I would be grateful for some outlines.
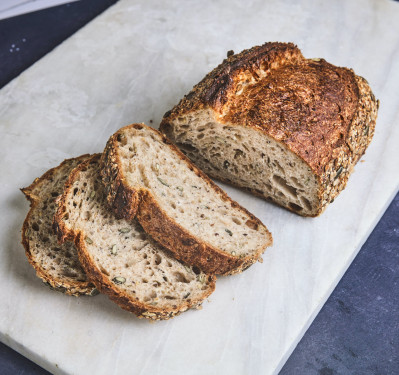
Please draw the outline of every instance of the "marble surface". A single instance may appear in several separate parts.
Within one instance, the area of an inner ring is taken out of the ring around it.
[[[174,3],[149,2],[144,5],[121,1],[0,91],[3,136],[1,140],[1,212],[0,239],[2,243],[0,278],[3,286],[0,296],[5,303],[0,306],[0,339],[49,370],[58,373],[177,373],[273,373],[278,371],[370,232],[398,188],[398,155],[395,147],[399,140],[398,128],[393,126],[398,120],[398,51],[396,47],[399,32],[395,21],[399,14],[396,4],[385,1],[355,2],[322,3],[317,6],[306,2],[300,7],[289,2],[249,3],[210,4],[206,7],[194,3],[179,7]],[[28,206],[17,189],[66,157],[101,150],[108,136],[116,129],[132,121],[159,122],[162,115],[208,70],[218,63],[229,49],[240,50],[267,40],[295,41],[307,56],[322,56],[334,63],[353,67],[357,73],[365,76],[382,102],[375,139],[351,179],[347,188],[321,218],[303,219],[232,188],[227,188],[230,195],[256,214],[268,225],[275,238],[275,246],[265,254],[264,263],[256,265],[240,276],[219,279],[216,291],[200,312],[189,312],[171,321],[152,324],[140,321],[112,304],[104,297],[76,299],[51,292],[37,280],[24,257],[19,240],[19,230]],[[322,15],[329,13],[327,21]]]

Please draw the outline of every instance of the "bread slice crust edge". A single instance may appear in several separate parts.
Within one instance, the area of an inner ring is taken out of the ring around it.
[[[189,161],[187,157],[160,132],[143,124],[132,124],[118,130],[108,141],[102,156],[102,178],[108,192],[108,200],[117,217],[122,217],[126,219],[130,219],[136,216],[145,231],[167,248],[179,259],[189,264],[197,266],[207,273],[213,274],[228,275],[240,273],[258,260],[266,249],[272,245],[272,236],[266,228],[268,242],[249,256],[242,258],[225,253],[193,235],[169,217],[158,204],[151,192],[144,188],[134,190],[127,185],[126,178],[121,167],[121,161],[118,154],[117,140],[124,130],[131,127],[139,129],[145,127],[159,136],[166,145],[170,147],[189,168],[200,177],[235,208],[238,208],[250,217],[252,226],[265,226],[255,216],[229,198],[225,192],[212,181],[205,174]]]
[[[37,208],[40,202],[40,198],[33,193],[36,187],[52,177],[56,171],[71,160],[77,159],[81,162],[86,159],[89,155],[87,154],[76,158],[66,159],[58,166],[50,169],[41,176],[37,178],[27,187],[20,189],[30,203],[30,208],[22,227],[21,242],[24,247],[26,256],[29,262],[35,270],[38,277],[51,288],[55,290],[72,296],[93,295],[98,294],[98,291],[90,281],[84,282],[72,281],[68,283],[59,278],[52,277],[34,260],[26,234],[32,214]]]
[[[85,271],[100,292],[107,295],[109,298],[123,309],[132,312],[140,318],[146,318],[152,320],[166,320],[172,318],[189,309],[199,308],[204,300],[215,290],[216,277],[212,275],[208,275],[210,286],[201,299],[193,300],[189,303],[183,302],[175,308],[172,307],[168,309],[160,308],[131,299],[128,294],[121,290],[116,288],[114,284],[107,278],[103,274],[96,266],[86,246],[84,231],[70,229],[64,223],[63,218],[66,212],[66,197],[73,187],[73,184],[79,173],[93,160],[100,158],[100,154],[94,154],[75,168],[71,173],[65,185],[64,192],[58,202],[58,209],[54,219],[54,227],[59,239],[61,243],[67,240],[73,240],[79,251],[79,259]]]

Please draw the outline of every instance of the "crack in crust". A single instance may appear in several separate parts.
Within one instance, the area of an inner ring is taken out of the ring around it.
[[[379,102],[374,96],[366,80],[349,69],[337,67],[321,59],[305,59],[297,47],[291,43],[266,43],[235,55],[231,55],[201,81],[170,111],[165,114],[159,129],[169,136],[175,120],[202,110],[210,110],[216,122],[222,125],[244,126],[255,129],[272,137],[290,152],[294,153],[308,165],[319,181],[318,200],[319,204],[312,216],[318,216],[325,208],[345,187],[349,176],[358,160],[363,155],[373,136],[375,127]]]
[[[121,163],[117,150],[117,144],[124,131],[132,127],[139,129],[147,125],[141,124],[133,124],[120,129],[110,138],[102,156],[102,176],[107,192],[107,200],[117,216],[129,219],[136,217],[147,233],[172,252],[176,258],[190,264],[197,266],[207,273],[212,274],[229,275],[236,274],[241,272],[260,259],[267,247],[272,245],[272,235],[267,230],[268,243],[258,249],[251,255],[241,258],[222,251],[194,236],[173,220],[168,217],[148,190],[144,188],[133,190],[127,185],[125,177],[120,167]],[[259,219],[230,199],[227,194],[209,179],[205,174],[192,164],[184,154],[163,135],[154,129],[146,127],[152,131],[181,158],[189,168],[208,183],[214,191],[223,196],[224,201],[229,201],[234,208],[238,208],[247,214],[255,225],[263,226]],[[131,199],[127,202],[128,208],[118,202],[118,195]]]

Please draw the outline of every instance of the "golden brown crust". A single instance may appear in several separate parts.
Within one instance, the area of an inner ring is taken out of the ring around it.
[[[97,162],[101,154],[96,154],[89,159],[82,163],[72,171],[66,184],[64,193],[58,203],[58,209],[54,219],[55,226],[60,240],[73,239],[77,248],[79,249],[79,259],[85,271],[100,292],[107,295],[111,300],[127,311],[132,312],[140,318],[145,318],[153,320],[164,320],[172,318],[189,309],[198,308],[207,297],[215,290],[216,277],[208,274],[208,281],[211,285],[204,293],[202,297],[189,302],[185,301],[176,307],[162,308],[139,302],[120,289],[105,275],[101,271],[95,264],[90,253],[87,249],[84,239],[86,237],[83,231],[68,228],[63,220],[66,210],[66,198],[72,188],[74,181],[79,177],[79,173],[87,167],[92,162]]]
[[[237,126],[247,126],[272,137],[284,147],[298,156],[308,165],[317,177],[320,185],[319,196],[319,206],[313,216],[319,215],[324,209],[345,186],[349,175],[359,158],[365,151],[372,138],[377,115],[378,103],[365,80],[355,75],[352,70],[334,66],[321,59],[305,59],[295,45],[282,43],[267,43],[230,57],[210,73],[171,111],[166,113],[160,125],[161,131],[167,134],[177,118],[201,109],[210,109],[219,123]],[[221,76],[228,85],[220,85]],[[210,88],[216,93],[209,96]],[[215,96],[218,100],[209,100]]]
[[[285,144],[290,150],[304,159],[314,172],[320,174],[332,156],[335,149],[345,146],[350,124],[357,109],[359,93],[354,74],[347,69],[334,67],[323,60],[316,61],[306,60],[300,63],[281,67],[255,84],[250,86],[240,95],[236,96],[230,100],[228,110],[220,120],[224,122],[258,129],[280,142]]]
[[[141,124],[133,124],[120,129],[108,141],[102,157],[102,172],[103,180],[108,192],[108,201],[115,211],[117,216],[131,219],[137,214],[137,218],[147,233],[175,254],[175,257],[189,264],[197,266],[207,273],[224,275],[235,274],[241,272],[259,259],[266,248],[272,244],[272,235],[266,230],[269,242],[249,256],[241,258],[222,251],[210,245],[206,242],[194,236],[170,218],[161,208],[150,192],[144,188],[134,191],[129,188],[121,167],[121,163],[118,153],[118,142],[125,129],[132,127],[146,127],[160,137],[164,143],[170,147],[187,165],[192,170],[208,184],[210,188],[220,195],[224,201],[229,202],[233,208],[240,210],[249,216],[252,225],[265,227],[256,217],[230,199],[226,193],[210,180],[207,176],[188,160],[186,156],[164,136],[156,130]],[[120,207],[116,202],[121,186],[135,194],[130,195],[129,210]]]
[[[22,228],[22,239],[21,241],[24,247],[27,258],[29,262],[34,268],[36,271],[37,276],[43,280],[43,282],[55,290],[73,296],[90,295],[94,295],[98,292],[90,281],[83,282],[81,281],[75,281],[65,282],[65,280],[49,275],[47,271],[42,268],[40,264],[36,262],[31,251],[29,242],[26,233],[29,227],[29,223],[34,212],[37,208],[40,202],[40,198],[32,192],[40,186],[40,185],[51,179],[58,169],[62,168],[65,164],[77,159],[80,162],[86,159],[90,155],[83,155],[77,158],[69,159],[65,160],[58,166],[49,170],[40,177],[35,179],[32,184],[27,187],[21,189],[26,198],[30,201],[30,209],[24,221]]]
[[[241,89],[242,81],[249,80],[258,75],[259,71],[264,71],[266,74],[278,66],[290,65],[302,60],[303,57],[299,49],[293,43],[266,43],[266,44],[249,49],[235,55],[231,55],[212,71],[187,94],[173,109],[165,114],[164,119],[161,124],[161,128],[178,116],[183,113],[200,109],[209,106],[219,113],[222,113],[224,107],[231,97],[236,91]]]

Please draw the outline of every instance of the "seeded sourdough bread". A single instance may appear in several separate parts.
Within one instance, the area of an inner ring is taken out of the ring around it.
[[[41,178],[36,178],[30,186],[21,190],[30,202],[31,206],[22,228],[22,243],[25,249],[26,255],[30,263],[35,269],[38,277],[55,290],[74,296],[85,295],[95,295],[97,291],[92,283],[90,283],[79,261],[76,246],[71,242],[66,242],[60,246],[52,229],[52,223],[56,208],[55,199],[62,194],[64,185],[72,169],[87,158],[87,154],[78,158],[66,160],[57,167],[49,170]]]
[[[133,124],[117,131],[109,140],[103,154],[103,179],[108,195],[108,200],[118,217],[130,219],[136,217],[147,233],[164,246],[174,253],[177,258],[189,264],[194,265],[211,274],[231,274],[240,272],[258,260],[267,247],[271,245],[272,238],[266,227],[255,217],[228,197],[224,192],[186,158],[182,153],[157,131],[143,124]]]
[[[204,299],[215,290],[215,277],[207,275],[195,267],[185,265],[173,258],[168,251],[160,247],[145,233],[136,220],[116,219],[106,204],[106,197],[100,174],[100,155],[95,155],[73,170],[65,186],[64,192],[58,203],[59,208],[55,217],[54,224],[60,240],[74,240],[79,252],[79,257],[86,272],[99,290],[124,309],[133,312],[138,316],[154,320],[168,319],[190,308],[198,308]]]
[[[354,166],[365,151],[373,136],[379,103],[375,98],[366,80],[358,76],[351,70],[334,66],[322,59],[305,59],[298,48],[291,43],[267,43],[235,55],[231,52],[226,60],[211,72],[163,118],[160,128],[163,133],[184,151],[186,155],[209,175],[220,180],[244,188],[303,216],[318,216],[346,185]]]

